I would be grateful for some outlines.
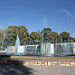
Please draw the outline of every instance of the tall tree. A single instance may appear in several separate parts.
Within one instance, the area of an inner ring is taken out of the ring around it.
[[[68,32],[64,32],[60,33],[60,35],[64,43],[66,41],[67,43],[69,36],[70,38],[70,33]]]
[[[22,44],[28,40],[29,34],[29,33],[26,27],[24,26],[18,26],[18,31],[17,32],[19,36],[20,40],[21,45]]]
[[[7,44],[8,46],[8,44],[13,45],[15,45],[16,37],[18,33],[20,40],[20,42],[21,46],[24,42],[25,40],[26,42],[27,38],[29,35],[28,31],[25,26],[9,26],[7,30],[6,37],[5,36],[5,41]]]
[[[3,41],[4,35],[5,30],[1,28],[0,29],[0,41]]]
[[[32,32],[30,35],[30,37],[32,40],[32,42],[39,43],[40,43],[40,42],[42,39],[42,35],[40,33],[36,32]]]
[[[56,32],[45,31],[43,38],[44,36],[44,42],[45,40],[49,42],[54,42],[56,39],[58,35],[58,33]]]
[[[45,28],[41,31],[41,35],[44,31],[44,33],[47,31],[51,31],[49,32],[53,31],[49,28]]]

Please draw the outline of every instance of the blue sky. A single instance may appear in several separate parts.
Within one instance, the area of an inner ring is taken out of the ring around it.
[[[33,31],[38,31],[39,28],[40,30],[41,31],[44,27],[46,28],[48,27],[52,29],[52,31],[58,32],[60,35],[60,33],[65,31],[71,33],[69,34],[73,37],[75,37],[75,0],[0,0],[0,27],[2,28],[6,28],[10,25],[14,25],[12,26],[17,25],[17,26],[21,25],[24,25],[28,30],[30,34]]]

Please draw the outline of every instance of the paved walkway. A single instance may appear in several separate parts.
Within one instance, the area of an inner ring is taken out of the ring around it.
[[[31,66],[29,67],[35,70],[33,73],[35,74],[33,75],[75,75],[75,67],[66,67],[54,66]]]
[[[67,67],[53,66],[26,66],[12,65],[0,64],[0,75],[75,75],[75,67]]]

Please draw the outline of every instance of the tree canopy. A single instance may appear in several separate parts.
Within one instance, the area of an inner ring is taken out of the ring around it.
[[[36,43],[40,43],[40,42],[42,39],[42,35],[40,33],[36,32],[32,32],[30,35],[31,40],[35,42]]]
[[[9,26],[7,30],[6,36],[5,39],[5,43],[7,40],[7,44],[14,45],[15,45],[16,37],[18,33],[20,40],[20,44],[23,44],[25,40],[26,42],[27,40],[27,38],[29,35],[28,31],[25,26]]]
[[[5,30],[1,28],[0,29],[0,41],[3,41],[4,34]]]
[[[44,42],[45,40],[49,42],[54,42],[55,38],[57,38],[58,34],[57,32],[45,31],[43,38],[44,36]]]
[[[41,31],[41,35],[44,31],[44,33],[47,31],[51,31],[49,32],[53,31],[49,28],[45,28]]]
[[[24,26],[10,26],[5,30],[1,28],[0,29],[0,41],[4,41],[6,45],[10,45],[8,44],[13,45],[15,45],[16,37],[18,33],[20,40],[20,44],[22,45],[26,43],[31,43],[31,42],[35,44],[41,43],[42,39],[43,36],[43,41],[46,42],[44,41],[48,42],[47,41],[52,43],[59,42],[59,43],[62,42],[69,42],[67,41],[71,42],[71,40],[75,41],[75,38],[71,37],[69,32],[63,32],[59,34],[57,32],[53,32],[50,28],[45,28],[40,32],[31,32],[31,34],[29,34],[28,29]]]
[[[60,35],[63,41],[65,42],[66,41],[67,43],[68,39],[69,37],[70,39],[70,33],[68,32],[64,32],[60,33]]]

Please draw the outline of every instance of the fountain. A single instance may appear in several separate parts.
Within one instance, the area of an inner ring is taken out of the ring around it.
[[[65,43],[63,43],[61,42],[61,43],[58,43],[57,42],[54,44],[54,43],[51,43],[47,41],[47,42],[45,41],[45,42],[43,42],[43,39],[42,39],[42,42],[39,48],[39,45],[26,45],[26,42],[24,42],[24,45],[20,45],[20,40],[18,34],[16,38],[16,43],[15,43],[15,46],[11,46],[9,45],[7,46],[7,51],[6,51],[6,54],[10,54],[11,56],[13,53],[14,55],[42,55],[42,56],[52,56],[55,55],[55,56],[66,56],[67,55],[73,54],[73,51],[75,53],[75,48],[73,49],[73,45],[75,44],[72,42],[70,43],[69,42],[67,43],[65,42]],[[31,41],[30,41],[30,44],[31,44]],[[43,37],[42,38],[43,38]]]
[[[26,51],[25,47],[26,49],[26,43],[24,41],[24,45],[20,45],[20,40],[18,34],[17,35],[15,46],[15,55],[25,55]]]
[[[66,47],[67,45],[65,41],[63,44],[62,42],[63,51],[63,55],[65,55],[66,51]]]
[[[20,42],[18,34],[17,36],[15,46],[15,47],[16,52],[14,53],[18,54],[20,50]]]
[[[54,53],[56,56],[58,51],[57,47],[58,45],[57,44],[57,40],[54,47]]]

